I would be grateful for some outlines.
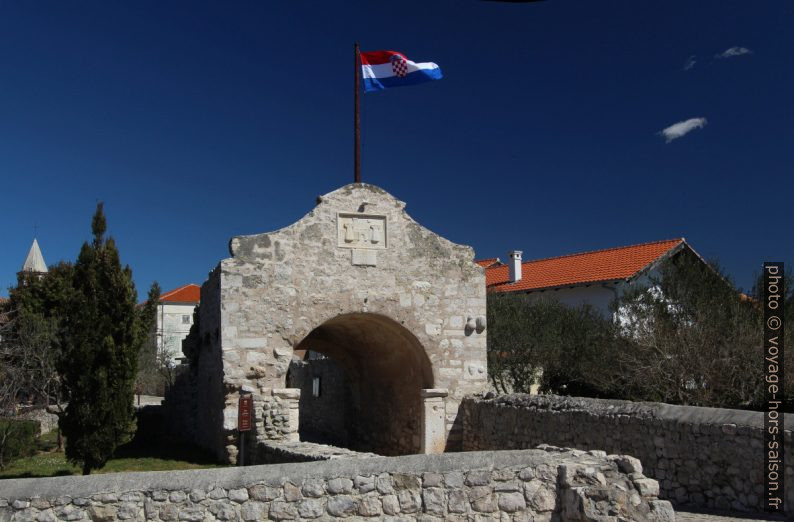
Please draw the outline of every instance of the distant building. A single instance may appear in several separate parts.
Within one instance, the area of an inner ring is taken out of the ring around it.
[[[160,353],[165,354],[174,364],[177,359],[182,357],[182,341],[188,334],[193,321],[194,308],[200,303],[200,287],[195,284],[188,284],[161,294],[157,308],[156,329],[157,348]]]
[[[39,277],[47,273],[48,269],[40,249],[37,239],[34,238],[33,242],[30,248],[21,270],[17,274],[19,282],[22,283],[26,277],[33,276]]]
[[[485,268],[487,292],[492,293],[525,293],[532,299],[551,298],[572,307],[588,304],[607,317],[613,315],[610,306],[615,297],[619,297],[631,286],[648,285],[660,275],[659,268],[663,261],[678,255],[684,251],[689,251],[702,260],[683,238],[666,240],[522,262],[522,251],[513,251],[508,254],[509,260],[505,265],[497,258],[474,261]]]

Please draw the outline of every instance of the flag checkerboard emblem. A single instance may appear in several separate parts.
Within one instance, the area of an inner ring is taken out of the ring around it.
[[[396,76],[401,77],[405,77],[407,73],[407,64],[405,60],[401,56],[397,55],[393,55],[390,59],[393,71]]]

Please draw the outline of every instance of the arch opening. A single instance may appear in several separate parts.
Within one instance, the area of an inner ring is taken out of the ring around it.
[[[296,355],[304,360],[293,364],[288,377],[289,386],[301,388],[299,433],[302,440],[334,444],[356,450],[388,455],[420,453],[422,441],[422,407],[421,390],[433,387],[432,366],[423,346],[409,330],[386,316],[370,313],[353,313],[340,315],[327,321],[310,332],[295,348]]]

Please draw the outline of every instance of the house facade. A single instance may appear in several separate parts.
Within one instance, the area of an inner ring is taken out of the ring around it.
[[[665,240],[529,261],[522,261],[522,251],[512,251],[508,253],[508,263],[503,263],[497,258],[486,259],[475,261],[485,269],[487,292],[492,293],[523,293],[531,300],[552,299],[571,307],[589,305],[606,317],[613,317],[612,303],[631,288],[649,286],[660,276],[660,268],[663,262],[687,251],[702,259],[689,245],[684,238]]]
[[[193,323],[193,316],[194,308],[200,303],[200,286],[191,283],[161,294],[157,308],[156,327],[156,339],[158,352],[174,364],[182,357],[182,342],[188,334]]]

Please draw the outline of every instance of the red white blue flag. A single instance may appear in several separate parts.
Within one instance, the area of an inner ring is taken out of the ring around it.
[[[375,51],[371,52],[361,52],[360,56],[362,71],[363,92],[371,92],[393,87],[412,85],[442,78],[442,73],[437,64],[430,62],[416,63],[408,59],[404,54],[393,51]]]

